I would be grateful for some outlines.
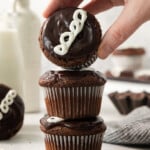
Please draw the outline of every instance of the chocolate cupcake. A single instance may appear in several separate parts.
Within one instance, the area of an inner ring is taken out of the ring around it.
[[[134,71],[138,69],[142,68],[143,61],[143,57],[145,53],[145,50],[142,48],[127,48],[125,49],[120,49],[115,51],[112,56],[112,62],[114,63],[114,67],[115,67],[119,70],[121,71],[124,70]]]
[[[94,117],[98,115],[100,111],[102,98],[103,91],[106,80],[104,76],[101,73],[87,70],[83,70],[85,71],[51,71],[47,72],[40,78],[39,83],[43,88],[44,86],[45,96],[45,100],[48,113],[51,116],[57,116],[61,118],[67,119],[86,118],[90,117]]]
[[[134,109],[141,106],[146,105],[150,107],[150,93],[144,92],[136,93],[129,91],[125,92],[119,93],[118,92],[114,92],[109,94],[109,96],[111,100],[121,114],[127,114],[133,110]]]
[[[45,142],[46,150],[73,150],[101,150],[102,141],[103,135],[106,129],[106,127],[103,121],[100,117],[98,118],[93,118],[81,120],[73,120],[67,121],[60,118],[54,117],[44,116],[40,121],[41,125],[41,129],[45,134]]]
[[[24,104],[21,98],[17,94],[15,90],[11,89],[8,87],[2,84],[0,84],[0,140],[3,140],[8,139],[13,136],[19,131],[22,126],[24,117]]]
[[[65,8],[57,11],[50,16],[44,23],[42,27],[41,32],[39,39],[41,48],[46,57],[52,62],[57,65],[65,68],[78,69],[89,66],[96,60],[97,56],[96,54],[101,41],[101,31],[99,23],[93,15],[81,9],[75,8]]]

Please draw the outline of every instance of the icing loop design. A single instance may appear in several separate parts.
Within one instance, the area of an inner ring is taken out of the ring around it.
[[[70,47],[79,33],[81,32],[84,26],[84,24],[87,18],[87,12],[83,10],[79,9],[75,11],[73,15],[73,21],[71,22],[69,27],[70,31],[71,32],[65,32],[61,34],[59,41],[60,41],[60,45],[58,45],[55,47],[54,48],[54,52],[59,55],[63,56],[63,55],[67,54]]]
[[[64,120],[63,118],[55,117],[51,116],[53,117],[49,117],[47,120],[47,122],[52,123],[56,123],[60,122]]]
[[[4,119],[3,118],[3,114],[7,114],[9,110],[9,106],[13,104],[14,100],[14,99],[17,95],[17,92],[14,90],[10,90],[5,97],[1,102],[0,107],[1,112],[0,113],[0,120]]]

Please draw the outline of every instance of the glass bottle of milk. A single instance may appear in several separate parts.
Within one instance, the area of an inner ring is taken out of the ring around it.
[[[40,20],[37,16],[30,8],[30,1],[28,0],[14,0],[13,6],[13,10],[15,14],[16,18],[16,24],[18,32],[22,50],[23,54],[24,70],[25,70],[24,75],[24,82],[23,86],[24,98],[26,108],[26,112],[35,112],[40,110],[40,90],[38,84],[41,68],[41,55],[39,47],[38,38],[41,24]]]
[[[0,17],[1,22],[0,23],[0,82],[1,84],[5,84],[8,86],[9,86],[17,91],[19,95],[23,96],[22,89],[22,81],[23,83],[22,70],[23,66],[22,61],[21,47],[19,46],[19,42],[16,28],[15,27],[13,24],[13,16],[7,13],[8,14],[1,14]]]

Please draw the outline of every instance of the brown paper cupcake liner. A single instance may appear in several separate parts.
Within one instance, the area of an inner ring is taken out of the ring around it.
[[[47,87],[49,88],[45,88],[46,99],[45,100],[48,113],[51,116],[55,116],[66,119],[74,119],[79,118],[94,117],[98,115],[100,111],[101,107],[102,94],[103,92],[104,86],[93,86],[89,87],[75,87],[57,88],[53,88]]]
[[[67,136],[55,135],[45,134],[45,140],[46,150],[101,150],[101,149],[103,134],[101,133],[92,135],[76,136]]]

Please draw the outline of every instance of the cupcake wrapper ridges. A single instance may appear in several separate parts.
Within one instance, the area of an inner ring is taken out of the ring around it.
[[[46,149],[49,150],[101,150],[101,147],[103,134],[88,135],[80,136],[69,136],[53,135],[47,134],[45,135],[45,139]]]
[[[45,88],[46,100],[45,99],[48,112],[49,115],[52,116],[56,116],[67,119],[71,119],[89,117],[94,117],[98,115],[100,111],[101,105],[101,100],[104,87],[104,86],[93,86],[88,87],[75,87],[57,88]]]

